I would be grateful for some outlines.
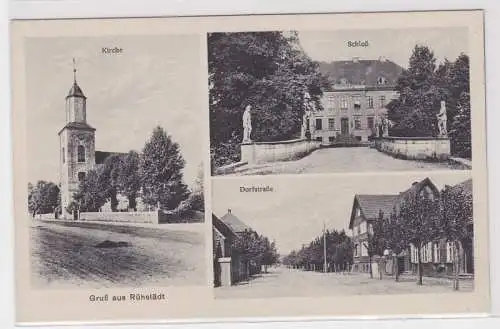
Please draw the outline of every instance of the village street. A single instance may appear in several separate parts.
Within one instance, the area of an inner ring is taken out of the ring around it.
[[[243,166],[236,169],[233,175],[278,174],[319,173],[340,172],[354,172],[407,171],[430,170],[439,169],[443,170],[454,169],[462,169],[457,166],[446,163],[434,163],[428,162],[397,159],[369,147],[346,147],[342,148],[323,148],[315,151],[303,158],[293,161],[287,161],[248,166]]]
[[[203,224],[192,224],[134,225],[53,221],[49,222],[33,220],[30,229],[31,242],[32,284],[40,288],[77,286],[97,288],[98,287],[141,287],[151,285],[161,286],[170,285],[189,285],[204,284],[206,280]]]
[[[451,281],[446,281],[424,277],[424,286],[417,286],[414,277],[402,277],[400,282],[396,282],[391,278],[387,277],[382,280],[370,278],[368,274],[362,273],[350,273],[346,274],[334,273],[324,273],[291,269],[282,266],[269,269],[268,273],[264,273],[256,276],[248,282],[229,287],[220,287],[215,289],[215,298],[260,298],[283,297],[302,297],[348,295],[396,294],[419,293],[453,293]],[[473,280],[460,282],[460,292],[468,292],[472,291]]]

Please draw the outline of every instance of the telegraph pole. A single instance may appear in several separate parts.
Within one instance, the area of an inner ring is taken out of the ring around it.
[[[324,254],[324,267],[323,272],[326,273],[327,271],[327,267],[326,250],[326,230],[325,221],[324,224],[323,230]]]

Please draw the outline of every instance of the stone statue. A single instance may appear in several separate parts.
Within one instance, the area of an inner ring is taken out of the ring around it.
[[[441,107],[439,112],[437,115],[438,122],[439,136],[444,137],[448,136],[447,135],[447,119],[446,106],[445,101],[441,101]]]
[[[251,137],[250,139],[252,129],[251,122],[251,105],[247,105],[243,114],[243,119],[242,117],[243,125],[243,143],[250,143],[251,141]]]

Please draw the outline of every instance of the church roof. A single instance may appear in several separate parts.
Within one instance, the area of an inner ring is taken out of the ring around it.
[[[69,91],[67,98],[70,97],[77,97],[86,98],[86,97],[80,87],[75,80],[70,90]]]
[[[97,130],[85,122],[69,122],[60,130],[58,134],[60,134],[63,130],[67,128],[81,130],[93,131]]]
[[[95,163],[98,164],[103,164],[107,158],[111,156],[112,155],[123,155],[127,153],[116,152],[100,151],[95,151]]]

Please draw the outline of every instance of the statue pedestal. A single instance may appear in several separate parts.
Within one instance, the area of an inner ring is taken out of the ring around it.
[[[242,143],[241,146],[241,162],[247,162],[248,164],[252,164],[256,162],[255,157],[255,148],[253,143]]]
[[[230,286],[232,285],[231,274],[231,258],[229,257],[225,257],[223,258],[219,258],[218,261],[220,265],[221,273],[221,281],[220,279],[221,286]]]

